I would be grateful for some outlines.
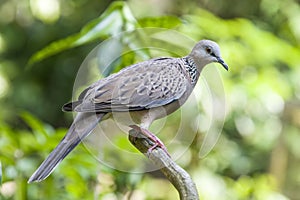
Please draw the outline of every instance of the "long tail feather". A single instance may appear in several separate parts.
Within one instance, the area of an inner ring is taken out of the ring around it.
[[[81,142],[81,140],[85,138],[96,126],[103,116],[103,113],[99,114],[91,113],[78,113],[73,123],[65,136],[57,146],[43,162],[39,167],[28,180],[28,183],[35,182],[39,182],[47,178],[64,158]]]

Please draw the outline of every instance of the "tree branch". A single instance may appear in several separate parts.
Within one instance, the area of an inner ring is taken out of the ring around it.
[[[154,145],[153,141],[146,137],[141,133],[136,130],[132,129],[129,132],[129,141],[142,153],[147,156],[152,163],[157,166],[170,182],[172,183],[179,193],[180,199],[183,200],[199,200],[199,196],[195,184],[188,173],[174,162],[167,154],[164,150],[158,147],[154,148],[153,151],[149,152],[147,151]]]

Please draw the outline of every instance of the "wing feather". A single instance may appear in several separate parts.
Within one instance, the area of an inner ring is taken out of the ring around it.
[[[80,98],[77,102],[73,102],[72,105],[76,105],[73,109],[78,112],[106,112],[117,111],[121,112],[126,111],[139,110],[148,109],[165,105],[177,100],[186,93],[188,80],[183,71],[181,59],[173,58],[161,58],[157,59],[154,59],[136,64],[126,68],[117,73],[100,80],[92,85],[81,94]]]

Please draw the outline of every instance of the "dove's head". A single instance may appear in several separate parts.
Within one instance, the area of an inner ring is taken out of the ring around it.
[[[193,59],[197,66],[199,71],[201,71],[204,66],[208,64],[213,62],[217,62],[221,64],[226,70],[228,70],[228,66],[221,57],[220,48],[218,44],[212,41],[208,40],[201,40],[195,45],[189,56]]]

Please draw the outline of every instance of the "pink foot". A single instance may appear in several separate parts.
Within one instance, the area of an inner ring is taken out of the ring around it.
[[[156,147],[159,147],[164,150],[165,153],[170,157],[171,157],[167,150],[167,149],[161,140],[156,136],[148,130],[140,127],[136,125],[131,125],[128,127],[130,127],[137,131],[138,132],[140,132],[145,136],[150,139],[154,142],[154,145],[150,148],[148,149],[147,154],[148,154],[153,151]]]

